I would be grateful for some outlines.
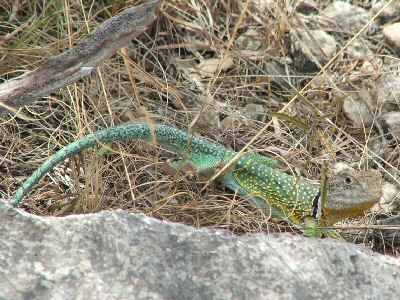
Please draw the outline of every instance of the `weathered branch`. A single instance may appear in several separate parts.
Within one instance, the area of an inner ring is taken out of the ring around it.
[[[0,115],[8,111],[10,107],[15,109],[28,104],[32,101],[38,98],[49,94],[57,90],[90,74],[93,69],[112,56],[117,50],[126,45],[135,37],[144,31],[156,18],[156,12],[163,2],[162,0],[152,1],[136,7],[129,8],[117,15],[107,20],[103,23],[84,39],[72,48],[44,62],[37,68],[30,72],[1,84],[0,85]]]

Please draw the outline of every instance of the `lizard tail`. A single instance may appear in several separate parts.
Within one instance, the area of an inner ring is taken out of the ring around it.
[[[18,190],[10,202],[13,207],[17,206],[20,202],[47,173],[51,171],[54,167],[67,158],[77,154],[100,143],[107,143],[115,141],[138,140],[150,141],[154,140],[161,145],[173,151],[181,156],[195,154],[200,151],[204,154],[211,154],[222,153],[226,150],[223,146],[212,143],[202,138],[193,136],[175,128],[169,126],[157,124],[153,126],[146,124],[124,124],[118,126],[107,128],[85,136],[61,149],[49,158],[41,165],[31,175]],[[204,145],[207,145],[206,150]]]

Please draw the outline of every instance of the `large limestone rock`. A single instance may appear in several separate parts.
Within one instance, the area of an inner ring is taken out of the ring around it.
[[[184,225],[161,222],[142,215],[135,215],[122,211],[56,218],[37,217],[11,208],[0,200],[0,224],[2,229],[0,235],[0,299],[352,299],[398,299],[400,295],[400,261],[373,253],[364,247],[328,239],[320,240],[288,235],[255,235],[240,237],[222,231],[198,230]]]

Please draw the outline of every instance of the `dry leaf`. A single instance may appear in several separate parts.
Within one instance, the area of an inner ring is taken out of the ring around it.
[[[196,68],[195,68],[202,77],[207,77],[212,76],[218,72],[219,70],[223,71],[229,69],[233,64],[233,60],[229,55],[222,59],[224,60],[215,58],[209,59],[208,59],[198,64]]]

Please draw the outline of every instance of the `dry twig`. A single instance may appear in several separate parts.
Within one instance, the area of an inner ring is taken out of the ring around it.
[[[46,61],[34,70],[17,78],[8,81],[0,85],[0,114],[21,107],[38,98],[49,94],[90,74],[92,70],[109,58],[119,49],[130,42],[131,39],[137,36],[144,31],[156,18],[156,11],[162,3],[162,0],[158,0],[135,7],[129,8],[117,15],[109,19],[99,26],[96,30],[81,41],[74,47],[64,52],[57,56]]]

